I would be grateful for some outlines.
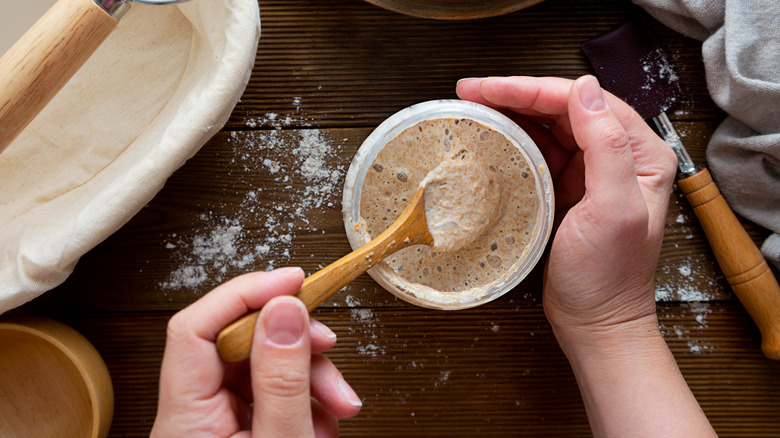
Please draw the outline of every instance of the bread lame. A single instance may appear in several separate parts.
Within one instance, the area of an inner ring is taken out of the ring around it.
[[[691,159],[668,117],[665,113],[684,97],[679,79],[666,55],[643,21],[643,17],[633,13],[627,20],[614,29],[583,44],[583,49],[603,87],[632,106],[646,120],[652,119],[660,135],[676,153],[678,162],[678,183],[692,207],[704,231],[719,265],[732,289],[755,322],[762,335],[761,347],[766,357],[780,361],[780,286],[759,250],[725,201],[707,169],[697,166]]]

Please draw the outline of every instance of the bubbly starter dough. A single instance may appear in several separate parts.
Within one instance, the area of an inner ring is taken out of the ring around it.
[[[500,188],[496,180],[495,172],[491,172],[481,163],[474,160],[466,150],[461,150],[446,159],[426,175],[420,186],[425,187],[424,198],[425,216],[429,231],[434,239],[433,248],[437,251],[452,251],[463,248],[476,240],[500,218]]]
[[[456,251],[438,251],[429,246],[417,245],[399,251],[383,260],[401,279],[402,287],[421,293],[427,288],[443,292],[464,292],[483,289],[489,284],[504,278],[513,266],[524,257],[524,251],[535,232],[539,203],[535,180],[526,160],[516,146],[501,134],[473,120],[444,118],[424,121],[405,130],[385,145],[372,163],[363,183],[360,202],[360,230],[366,242],[386,229],[401,213],[412,198],[425,177],[443,161],[459,153],[463,153],[493,176],[499,188],[500,203],[496,211],[497,219],[477,240]]]

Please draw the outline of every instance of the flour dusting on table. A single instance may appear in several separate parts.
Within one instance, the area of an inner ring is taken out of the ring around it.
[[[655,290],[655,297],[658,304],[659,327],[664,338],[671,344],[675,344],[692,354],[702,354],[716,349],[716,345],[698,335],[709,327],[708,318],[719,306],[711,304],[719,298],[719,285],[723,283],[723,278],[716,274],[721,272],[716,263],[708,253],[691,251],[679,257],[676,262],[663,264],[659,268],[660,272],[656,279]],[[681,212],[671,217],[669,223],[679,239],[692,240],[699,230],[693,226],[696,220],[695,216],[686,210],[690,208],[680,191],[678,196],[672,196],[671,202],[677,205],[676,209]],[[662,303],[679,302],[679,308],[673,304],[665,307]],[[679,248],[679,244],[674,244],[674,248]]]
[[[344,165],[330,165],[326,157],[335,156],[335,149],[341,148],[317,129],[290,132],[276,129],[247,132],[232,132],[226,143],[233,148],[230,169],[241,168],[241,174],[236,178],[236,191],[249,184],[236,214],[227,216],[210,211],[201,214],[198,221],[204,225],[185,235],[171,234],[163,243],[173,254],[176,265],[168,280],[159,284],[166,289],[195,288],[206,285],[212,287],[241,273],[257,270],[269,270],[283,266],[291,259],[296,248],[294,242],[298,231],[318,231],[319,221],[325,208],[336,208],[342,180],[345,172]],[[257,186],[255,173],[266,172],[274,182],[270,187]],[[276,122],[278,116],[269,114],[264,121]]]

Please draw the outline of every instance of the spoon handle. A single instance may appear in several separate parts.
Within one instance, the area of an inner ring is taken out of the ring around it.
[[[424,188],[420,188],[411,202],[391,226],[370,242],[313,274],[305,279],[297,296],[307,307],[310,312],[331,296],[386,256],[406,247],[417,244],[433,244],[433,239],[425,222],[424,201]],[[225,328],[219,333],[216,343],[220,355],[226,362],[235,362],[248,358],[250,353],[255,326],[260,311],[254,311],[242,317]]]

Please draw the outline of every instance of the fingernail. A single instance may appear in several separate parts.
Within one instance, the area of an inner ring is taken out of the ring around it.
[[[287,346],[295,344],[303,335],[304,320],[305,318],[303,306],[294,301],[286,300],[280,300],[278,301],[269,303],[271,306],[265,309],[265,327],[267,340],[279,346]]]
[[[358,396],[345,380],[342,379],[339,383],[338,387],[344,398],[346,398],[351,405],[357,407],[361,407],[363,404]]]
[[[282,275],[288,276],[295,276],[304,277],[305,275],[303,270],[299,267],[282,267],[284,268],[279,268],[273,271]]]
[[[327,337],[328,339],[333,340],[337,340],[337,335],[328,327],[322,323],[312,318],[310,321],[311,328],[316,331]]]
[[[466,77],[468,78],[463,78],[457,81],[456,86],[460,85],[467,82],[478,80],[480,78],[472,77]]]
[[[592,112],[598,112],[607,108],[602,90],[598,81],[594,76],[586,76],[579,79],[577,83],[581,102],[585,108]]]

